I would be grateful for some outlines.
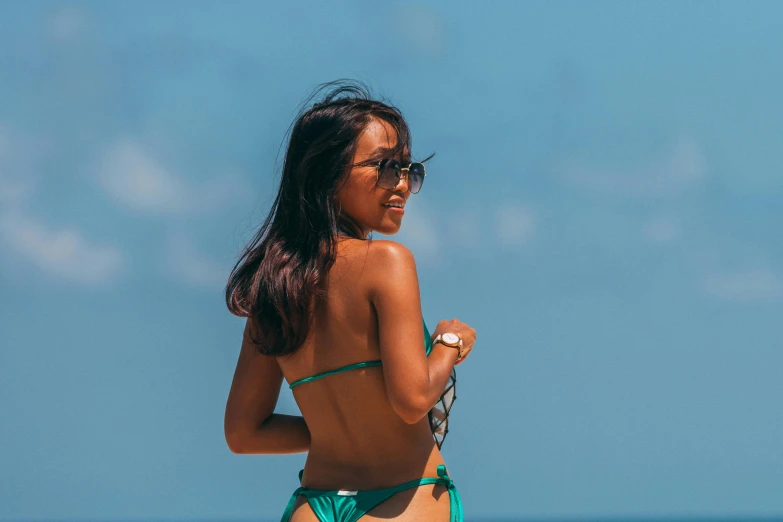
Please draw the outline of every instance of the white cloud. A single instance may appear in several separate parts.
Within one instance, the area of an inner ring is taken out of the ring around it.
[[[103,285],[114,280],[124,267],[125,262],[122,253],[115,247],[90,243],[76,227],[50,228],[33,219],[19,215],[8,214],[0,215],[0,240],[9,249],[25,259],[32,265],[51,276],[77,283],[93,285]]]
[[[57,10],[52,16],[49,21],[49,33],[52,38],[59,43],[68,43],[77,40],[82,34],[87,23],[87,17],[85,12],[72,6],[68,6]]]
[[[642,235],[644,239],[651,243],[658,244],[665,244],[674,242],[680,237],[681,231],[681,226],[679,221],[675,216],[658,216],[653,218],[643,225],[642,231]]]
[[[569,166],[564,169],[564,178],[569,181],[593,189],[623,195],[658,197],[679,195],[698,183],[706,176],[706,160],[699,147],[692,141],[686,138],[680,138],[674,145],[671,151],[663,158],[650,164],[624,169],[613,170],[574,166]]]
[[[496,240],[500,245],[513,247],[522,245],[528,242],[535,234],[536,222],[534,213],[529,209],[518,205],[506,204],[501,206],[496,210],[495,217],[495,228]]]
[[[138,144],[130,140],[123,140],[114,144],[107,150],[100,163],[99,179],[102,187],[115,201],[134,209],[152,213],[177,213],[186,211],[189,205],[188,188],[176,175],[163,167]]]
[[[718,299],[732,301],[756,301],[779,300],[783,299],[783,276],[768,267],[756,267],[749,270],[729,272],[714,272],[707,275],[703,282],[705,292],[710,296]]]
[[[130,139],[122,139],[107,148],[97,163],[97,178],[100,185],[111,198],[120,204],[138,212],[157,215],[170,214],[189,214],[210,212],[245,196],[248,192],[241,179],[231,176],[223,176],[198,185],[190,184],[177,173],[164,165],[139,143]]]
[[[481,241],[480,219],[477,211],[465,209],[454,215],[449,217],[448,224],[451,229],[451,240],[458,248],[472,250],[479,248]]]
[[[33,267],[56,278],[85,285],[101,286],[111,283],[125,267],[125,258],[117,247],[92,243],[85,236],[82,231],[73,226],[52,227],[45,224],[27,210],[27,202],[38,187],[38,165],[52,153],[52,147],[47,140],[22,134],[11,128],[0,125],[0,248],[6,253],[14,255],[23,261],[18,267]],[[3,256],[4,261],[12,256]]]
[[[198,288],[215,289],[223,287],[226,283],[231,267],[223,264],[200,251],[191,237],[182,231],[168,233],[164,254],[164,271],[171,277],[189,286]]]

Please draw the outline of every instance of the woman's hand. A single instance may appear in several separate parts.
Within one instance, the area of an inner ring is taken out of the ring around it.
[[[465,360],[472,349],[476,339],[476,331],[471,327],[455,318],[451,320],[441,320],[438,324],[433,334],[433,338],[442,333],[451,332],[456,334],[462,339],[461,356],[456,361],[454,366],[458,365]]]

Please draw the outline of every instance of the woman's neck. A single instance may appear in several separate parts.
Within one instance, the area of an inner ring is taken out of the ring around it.
[[[351,238],[349,239],[365,240],[369,239],[369,233],[362,237],[357,237],[354,230],[352,231],[346,227],[338,226],[337,231],[337,237],[340,239]]]

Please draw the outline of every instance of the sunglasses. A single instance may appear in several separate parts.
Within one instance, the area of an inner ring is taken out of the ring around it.
[[[425,175],[425,167],[423,163],[415,162],[410,163],[407,167],[403,167],[401,163],[395,159],[382,159],[375,167],[377,170],[377,185],[384,189],[395,190],[403,176],[407,177],[408,187],[412,194],[418,193],[422,186]]]

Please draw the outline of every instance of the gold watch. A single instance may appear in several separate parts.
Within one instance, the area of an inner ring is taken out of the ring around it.
[[[458,359],[462,359],[462,350],[463,342],[461,338],[458,334],[451,332],[445,332],[437,335],[433,341],[433,344],[438,343],[444,344],[446,346],[458,349]]]

